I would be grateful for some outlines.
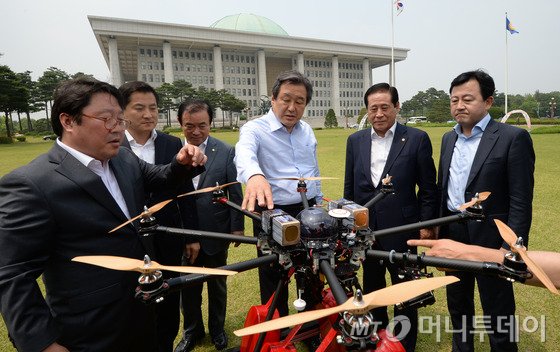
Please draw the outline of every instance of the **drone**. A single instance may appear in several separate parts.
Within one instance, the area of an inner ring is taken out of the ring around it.
[[[235,335],[242,337],[240,351],[295,351],[294,342],[312,336],[319,336],[323,339],[316,351],[404,351],[403,346],[386,331],[378,328],[377,323],[370,312],[373,308],[397,304],[401,307],[420,308],[436,302],[432,291],[459,280],[454,276],[436,277],[426,271],[428,266],[481,273],[523,282],[534,274],[550,289],[556,290],[544,272],[528,257],[521,240],[504,224],[495,219],[501,235],[511,246],[511,252],[507,253],[503,263],[492,263],[440,258],[392,251],[375,250],[374,244],[379,238],[459,221],[481,221],[484,217],[482,203],[490,196],[490,192],[481,192],[461,207],[462,212],[446,217],[375,231],[369,228],[369,207],[394,193],[391,176],[387,175],[379,192],[364,207],[346,199],[326,200],[326,207],[309,207],[306,195],[306,181],[333,179],[325,177],[291,177],[286,179],[298,180],[297,190],[301,194],[304,210],[295,218],[279,209],[266,210],[258,214],[243,209],[225,196],[223,189],[233,183],[218,185],[180,195],[176,198],[204,192],[213,192],[212,201],[236,209],[261,224],[262,231],[256,237],[252,237],[158,226],[154,214],[174,199],[167,200],[145,209],[143,213],[116,228],[112,232],[140,218],[140,235],[150,236],[156,233],[210,238],[255,245],[259,248],[263,256],[213,269],[194,267],[164,267],[146,256],[143,261],[135,259],[101,256],[78,257],[74,260],[117,270],[135,270],[141,273],[135,297],[146,303],[159,303],[169,293],[206,281],[217,275],[228,275],[276,263],[283,274],[275,292],[266,305],[250,307],[244,328],[234,331]],[[367,294],[363,293],[356,274],[366,257],[378,259],[400,264],[402,276],[410,280]],[[295,276],[297,295],[294,305],[299,314],[279,318],[276,310],[278,291]],[[172,270],[191,274],[163,280],[160,270]]]

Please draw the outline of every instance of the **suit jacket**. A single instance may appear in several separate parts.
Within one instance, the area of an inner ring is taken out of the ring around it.
[[[393,140],[382,175],[391,175],[396,194],[390,195],[370,208],[370,226],[374,231],[434,218],[437,214],[438,209],[435,165],[432,156],[432,149],[429,137],[424,131],[402,125],[397,123]],[[357,203],[363,205],[373,198],[379,191],[381,185],[374,185],[371,178],[371,128],[353,133],[348,139],[347,143],[344,188],[344,197]],[[407,249],[406,240],[418,234],[403,234],[383,238],[379,241],[382,248],[386,250],[394,249],[402,252]],[[416,185],[419,189],[416,194]]]
[[[109,230],[128,220],[99,177],[56,143],[52,149],[27,165],[13,171],[0,180],[0,247],[2,251],[0,258],[0,308],[10,334],[21,351],[35,351],[45,348],[54,341],[69,343],[70,350],[74,350],[72,343],[82,332],[91,336],[87,343],[92,350],[116,350],[114,338],[142,339],[149,331],[139,330],[129,337],[120,331],[138,322],[131,321],[134,289],[138,273],[110,270],[71,261],[73,257],[85,255],[111,255],[142,259],[146,251],[133,223],[109,235]],[[174,185],[202,170],[186,168],[175,161],[166,166],[154,166],[141,161],[128,149],[120,148],[118,155],[109,161],[130,213],[139,215],[145,202],[145,193]],[[47,293],[45,301],[35,280],[42,274]],[[110,318],[112,323],[107,326],[98,322],[102,318]],[[91,321],[84,317],[94,317]]]
[[[209,135],[205,153],[208,159],[205,165],[206,171],[201,174],[199,180],[197,189],[214,186],[236,181],[237,176],[236,167],[233,160],[235,155],[235,149],[231,146]],[[196,204],[198,215],[199,226],[201,230],[206,231],[228,233],[244,230],[244,218],[242,213],[223,205],[212,203],[212,193],[202,193],[196,195]],[[229,243],[224,241],[208,239],[201,239],[201,248],[206,254],[211,255],[228,248]],[[243,197],[240,184],[234,184],[224,189],[224,191],[231,201],[240,205]]]
[[[443,226],[441,233],[443,237],[448,237],[464,242],[498,249],[503,243],[493,219],[499,219],[508,224],[517,235],[523,237],[526,246],[532,218],[532,200],[533,196],[535,155],[531,138],[527,131],[516,127],[490,120],[481,138],[468,178],[465,194],[465,201],[470,201],[476,192],[491,191],[490,197],[482,203],[486,218],[483,222],[468,221],[469,238],[454,238],[452,234],[446,234]],[[449,170],[457,136],[456,132],[450,131],[444,135],[442,141],[438,177],[438,187],[442,195],[440,209],[442,215],[448,215],[447,203],[447,191],[449,175]]]
[[[198,222],[196,214],[196,203],[193,196],[187,196],[175,200],[167,205],[155,214],[156,220],[159,225],[179,228],[198,229]],[[196,240],[181,236],[159,233],[155,235],[155,252],[156,258],[161,264],[170,265],[181,265],[181,258],[185,244]],[[162,165],[170,163],[183,145],[180,139],[156,130],[157,136],[154,143],[155,151],[154,165]],[[146,205],[149,207],[162,201],[174,198],[178,195],[194,191],[191,180],[186,180],[178,186],[158,192],[150,192],[146,194]],[[125,147],[131,149],[129,142],[125,136],[121,144]]]

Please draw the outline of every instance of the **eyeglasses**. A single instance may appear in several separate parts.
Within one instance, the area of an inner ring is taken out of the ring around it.
[[[102,121],[104,121],[104,127],[109,131],[114,129],[117,125],[124,128],[125,129],[129,126],[131,122],[130,121],[123,118],[124,115],[121,113],[117,115],[118,117],[113,116],[113,115],[105,117],[95,116],[84,114],[82,112],[82,116],[95,119]]]

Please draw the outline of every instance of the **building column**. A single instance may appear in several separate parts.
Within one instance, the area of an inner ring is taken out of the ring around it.
[[[216,91],[224,89],[223,74],[223,68],[221,48],[218,44],[213,47],[213,57],[214,79],[214,87]],[[215,108],[215,116],[221,117],[223,113],[220,108]]]
[[[116,38],[114,36],[110,36],[108,40],[109,56],[109,66],[111,79],[111,83],[118,88],[122,83],[122,77],[120,67],[118,51],[117,42]]]
[[[364,58],[363,63],[363,77],[364,93],[372,84],[371,75],[372,71],[370,67],[370,63],[368,58]]]
[[[332,57],[332,107],[337,117],[342,117],[341,111],[340,104],[340,89],[338,61],[338,57],[336,55]]]
[[[164,73],[165,83],[169,83],[170,84],[174,82],[173,68],[172,59],[171,49],[171,45],[168,41],[164,41],[163,46],[163,53],[164,69]]]
[[[389,77],[388,81],[394,88],[396,85],[396,73],[394,76],[394,82],[393,79],[393,67],[394,65],[389,64]]]
[[[261,96],[268,96],[267,82],[266,75],[266,64],[265,53],[263,49],[259,49],[257,52],[257,58],[258,80],[258,88],[259,100]]]
[[[300,51],[297,55],[297,69],[301,74],[305,74],[304,71],[304,56],[303,52]]]

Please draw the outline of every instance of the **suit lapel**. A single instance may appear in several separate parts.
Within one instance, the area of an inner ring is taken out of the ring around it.
[[[360,152],[361,164],[363,169],[363,173],[367,176],[366,178],[369,185],[375,188],[372,181],[371,174],[371,143],[372,145],[371,136],[371,129],[366,129],[362,134],[359,140],[359,148]]]
[[[154,142],[154,149],[155,147],[154,156],[154,164],[157,165],[166,164],[164,160],[167,155],[168,151],[167,150],[168,143],[164,143],[164,141],[160,134],[160,132],[156,131],[157,135],[157,136]]]
[[[135,198],[134,185],[132,181],[131,183],[131,178],[124,165],[113,158],[108,162],[114,174],[126,204],[131,217],[138,215],[143,209],[139,209],[137,205],[141,203]]]
[[[406,131],[406,127],[403,126],[397,123],[392,143],[387,159],[384,169],[381,175],[382,180],[389,172],[389,171],[408,140]]]
[[[216,142],[212,137],[208,137],[208,141],[207,145],[205,149],[205,155],[208,157],[207,161],[205,165],[205,169],[207,170],[211,169],[211,165],[215,160],[218,153],[218,150]],[[197,189],[201,189],[204,184],[205,179],[208,172],[204,171],[200,176]],[[214,186],[216,185],[207,185],[207,187]]]
[[[447,185],[449,173],[449,170],[454,149],[455,144],[458,137],[456,133],[453,131],[446,136],[448,137],[443,139],[441,150],[442,149],[440,165],[441,163],[441,168],[440,172],[442,173],[441,183],[442,181],[442,189],[447,189]]]
[[[99,176],[90,170],[62,148],[57,145],[55,145],[48,154],[52,161],[59,164],[56,171],[65,176],[79,186],[93,198],[102,205],[114,214],[119,220],[126,221],[127,219],[125,215],[109,192]]]
[[[497,133],[499,125],[491,119],[483,133],[472,164],[467,183],[467,189],[473,180],[480,170],[484,162],[487,158],[494,146],[498,138],[498,134]]]

